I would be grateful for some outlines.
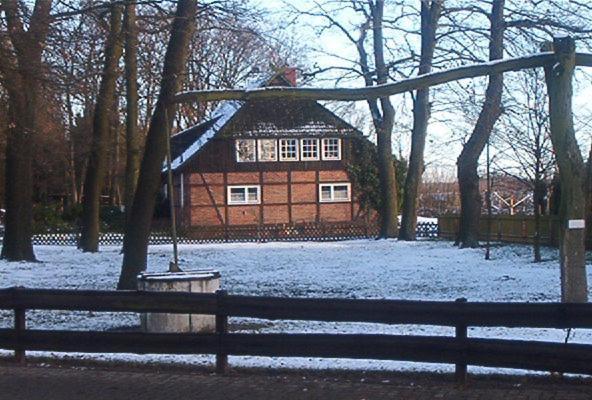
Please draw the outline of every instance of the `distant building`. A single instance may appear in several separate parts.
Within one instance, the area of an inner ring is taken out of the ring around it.
[[[492,214],[506,214],[510,215],[521,214],[534,214],[533,189],[530,184],[522,180],[506,175],[493,175],[492,180]],[[460,214],[460,193],[457,181],[446,181],[444,182],[423,182],[420,190],[418,214],[426,216],[436,216],[446,214]],[[480,179],[479,185],[482,201],[482,212],[487,214],[487,179]],[[545,204],[542,212],[547,213],[549,207]]]

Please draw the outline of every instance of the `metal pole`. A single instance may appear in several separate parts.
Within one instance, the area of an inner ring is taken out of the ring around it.
[[[164,114],[166,126],[166,131],[167,139],[166,137],[167,165],[167,176],[168,180],[167,184],[170,207],[171,229],[171,234],[173,245],[173,261],[170,262],[169,267],[169,272],[179,272],[181,271],[178,265],[178,246],[177,237],[176,220],[174,198],[173,177],[171,156],[170,133],[170,128],[167,109],[165,108]]]
[[[491,162],[490,155],[490,138],[488,138],[486,149],[486,153],[487,163],[486,167],[487,181],[487,189],[486,196],[488,216],[487,224],[486,243],[486,248],[485,259],[490,261],[490,246],[491,236],[492,214],[491,191],[491,185],[490,166]]]

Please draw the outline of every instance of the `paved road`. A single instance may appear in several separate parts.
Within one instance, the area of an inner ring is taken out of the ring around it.
[[[356,373],[284,372],[267,374],[263,371],[252,371],[232,372],[221,377],[203,371],[196,373],[186,371],[166,370],[162,371],[152,368],[130,368],[31,366],[16,366],[8,364],[0,364],[0,399],[47,400],[79,399],[84,400],[106,399],[110,400],[193,399],[221,400],[242,399],[337,399],[341,400],[358,399],[394,399],[417,400],[437,399],[506,400],[569,400],[592,399],[592,381],[565,381],[560,379],[488,378],[473,378],[466,388],[456,388],[449,376],[437,375],[418,376],[381,373],[377,375]]]

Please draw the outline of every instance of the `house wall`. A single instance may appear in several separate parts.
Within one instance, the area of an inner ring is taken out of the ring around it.
[[[324,203],[319,202],[319,183],[349,182],[348,176],[345,170],[327,170],[297,171],[264,171],[242,172],[196,172],[186,173],[184,186],[186,199],[184,210],[178,214],[182,219],[181,224],[187,227],[200,226],[223,226],[279,224],[314,222],[348,222],[358,219],[359,205],[355,200],[355,192],[351,193],[352,201],[346,202]],[[228,185],[259,185],[261,189],[261,203],[256,205],[228,205],[227,190]]]
[[[348,165],[353,164],[352,147],[357,140],[366,140],[355,136],[352,128],[337,120],[323,108],[316,103],[302,111],[285,115],[285,109],[276,110],[268,104],[258,105],[253,110],[249,109],[234,118],[235,122],[228,124],[220,135],[210,140],[198,154],[186,163],[176,175],[176,192],[180,191],[180,171],[183,177],[184,206],[180,207],[181,202],[178,194],[176,202],[179,225],[189,228],[199,226],[235,226],[285,224],[311,222],[338,222],[363,221],[353,188],[350,193],[352,201],[340,203],[319,203],[319,183],[349,182],[347,171]],[[253,128],[252,124],[262,121],[271,121],[274,125],[281,121],[280,126],[269,130],[276,133],[293,126],[308,126],[306,121],[291,121],[294,116],[322,121],[330,125],[331,129],[298,131],[294,133],[286,132],[279,136],[260,134],[247,137],[256,139],[287,137],[341,138],[341,160],[252,162],[236,162],[235,137],[242,137]],[[257,185],[261,187],[261,203],[256,205],[228,205],[227,188],[231,185]],[[252,123],[244,121],[253,118]]]

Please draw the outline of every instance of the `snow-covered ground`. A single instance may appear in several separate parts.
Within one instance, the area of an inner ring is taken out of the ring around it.
[[[455,248],[450,242],[434,241],[420,241],[413,243],[390,241],[359,240],[353,241],[319,243],[209,244],[180,246],[181,268],[186,269],[214,268],[222,273],[223,287],[233,294],[307,297],[376,298],[431,300],[453,300],[463,296],[472,301],[560,301],[558,256],[556,249],[543,249],[544,263],[533,264],[531,247],[516,245],[494,247],[491,261],[485,261],[481,250]],[[8,263],[0,261],[0,287],[16,286],[79,289],[114,289],[122,260],[119,247],[104,247],[99,254],[80,253],[73,247],[39,246],[35,250],[42,263]],[[451,328],[421,326],[395,326],[374,324],[334,323],[288,321],[274,322],[231,318],[231,330],[243,332],[293,332],[372,333],[441,335],[453,335]],[[28,325],[33,328],[66,329],[113,329],[134,327],[139,324],[138,315],[131,314],[44,312],[29,312]],[[231,365],[334,368],[391,369],[430,369],[449,370],[453,367],[409,363],[349,360],[279,359],[251,357],[231,357]],[[469,336],[564,341],[567,333],[563,330],[537,329],[474,328],[469,331]],[[177,362],[195,364],[211,363],[211,358],[204,356],[166,356],[94,355],[93,358]],[[163,271],[167,268],[171,253],[171,246],[152,246],[149,251],[149,271]],[[576,330],[569,339],[573,342],[592,343],[592,330]],[[12,313],[0,313],[0,327],[8,327],[12,322]]]

